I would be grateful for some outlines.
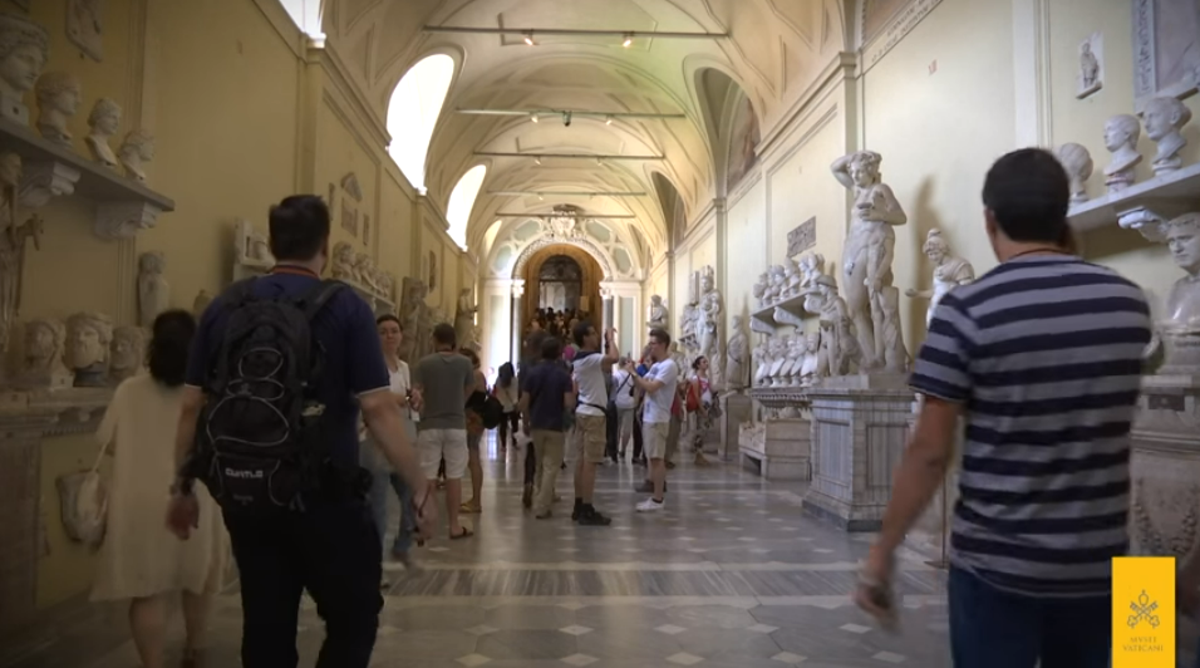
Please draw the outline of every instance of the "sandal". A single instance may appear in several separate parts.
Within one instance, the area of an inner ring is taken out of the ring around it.
[[[471,537],[475,534],[469,529],[465,527],[462,527],[462,532],[456,535],[452,535],[448,538],[451,540],[459,540]]]
[[[466,514],[481,514],[481,504],[473,500],[470,501],[464,502],[460,505],[460,512]]]

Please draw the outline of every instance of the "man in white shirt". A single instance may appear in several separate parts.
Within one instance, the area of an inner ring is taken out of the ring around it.
[[[584,526],[609,526],[612,520],[598,512],[592,504],[595,482],[596,466],[605,460],[608,394],[604,377],[611,376],[613,364],[620,358],[612,330],[605,331],[605,353],[600,353],[600,336],[590,322],[584,321],[575,325],[572,335],[578,350],[572,362],[574,379],[579,391],[576,404],[575,443],[577,458],[575,473],[575,504],[571,519]]]
[[[637,386],[645,392],[643,415],[644,451],[649,462],[651,479],[653,483],[653,496],[637,506],[637,512],[652,512],[662,509],[664,501],[666,473],[665,461],[669,428],[671,419],[671,407],[678,387],[679,369],[671,359],[669,347],[671,342],[670,334],[658,328],[650,330],[650,351],[654,363],[644,377],[638,377],[631,361],[626,367]]]

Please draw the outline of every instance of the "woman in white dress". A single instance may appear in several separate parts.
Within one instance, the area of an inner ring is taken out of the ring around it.
[[[130,601],[129,618],[133,639],[145,668],[163,668],[168,600],[181,591],[187,635],[183,668],[200,668],[207,636],[210,596],[219,590],[228,552],[228,539],[218,507],[201,483],[195,487],[200,510],[199,523],[187,541],[177,540],[164,523],[170,497],[167,486],[175,476],[175,435],[181,408],[180,400],[190,343],[197,325],[191,314],[180,309],[163,313],[154,320],[148,354],[149,375],[137,375],[119,384],[98,430],[98,439],[114,458],[106,531],[91,595],[92,601]]]

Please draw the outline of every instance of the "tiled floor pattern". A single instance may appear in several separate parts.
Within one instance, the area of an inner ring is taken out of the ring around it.
[[[423,569],[411,574],[389,563],[389,588],[372,666],[411,668],[541,668],[579,666],[602,668],[671,668],[676,665],[721,668],[885,668],[896,665],[929,668],[948,667],[944,576],[908,554],[897,588],[903,602],[902,626],[896,635],[879,630],[850,604],[856,561],[864,555],[870,536],[847,534],[803,516],[798,502],[804,489],[797,483],[768,483],[731,465],[700,469],[684,465],[672,473],[666,511],[650,515],[635,515],[632,507],[642,497],[630,489],[643,470],[626,465],[601,469],[597,505],[617,519],[610,528],[581,528],[569,523],[569,503],[560,504],[556,520],[536,521],[520,508],[520,465],[511,457],[488,466],[483,515],[473,518],[479,535],[465,542],[435,541],[419,553]],[[7,668],[136,668],[137,661],[119,613],[59,628],[27,642],[19,658],[0,652],[0,666]],[[241,606],[235,592],[217,600],[212,632],[211,667],[237,666]],[[298,637],[303,666],[312,666],[324,632],[311,601],[305,600]],[[565,475],[559,490],[570,501],[570,482]]]

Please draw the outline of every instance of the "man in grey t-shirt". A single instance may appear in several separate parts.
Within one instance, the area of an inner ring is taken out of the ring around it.
[[[474,388],[474,371],[471,361],[456,351],[456,334],[453,326],[443,322],[432,330],[435,352],[421,359],[413,370],[413,387],[420,391],[423,400],[418,427],[417,449],[423,473],[431,485],[435,483],[440,462],[444,457],[446,464],[446,499],[450,538],[455,539],[470,536],[472,532],[461,525],[459,518],[461,498],[461,482],[468,460],[465,405]]]

